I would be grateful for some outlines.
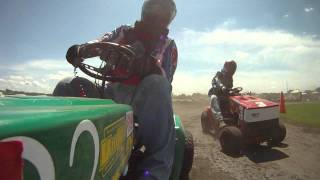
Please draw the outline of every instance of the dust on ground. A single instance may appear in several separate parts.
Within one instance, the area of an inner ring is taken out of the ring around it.
[[[268,147],[265,143],[257,147],[245,150],[241,156],[237,157],[232,157],[221,152],[219,141],[211,135],[202,133],[200,118],[202,112],[209,103],[209,97],[202,95],[189,96],[175,97],[173,100],[174,111],[181,117],[184,127],[192,133],[194,138],[195,152],[193,166],[190,175],[190,180],[198,180],[217,179],[222,180],[265,179],[277,179],[281,180],[290,179],[298,180],[311,179],[320,179],[320,134],[306,131],[303,127],[286,123],[287,135],[285,139],[281,145],[277,147]]]

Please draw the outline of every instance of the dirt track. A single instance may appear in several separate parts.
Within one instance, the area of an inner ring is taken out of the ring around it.
[[[184,124],[185,129],[190,130],[194,137],[195,153],[193,167],[190,176],[191,180],[205,180],[209,179],[230,180],[236,179],[240,180],[249,179],[292,179],[296,180],[309,179],[320,179],[320,133],[307,132],[304,128],[286,123],[287,133],[286,138],[279,147],[270,147],[264,145],[244,151],[242,156],[238,157],[232,157],[225,154],[221,151],[219,143],[217,139],[210,135],[203,134],[201,129],[200,116],[202,111],[209,101],[206,97],[188,97],[186,98],[174,99],[174,109],[176,114],[179,114]]]

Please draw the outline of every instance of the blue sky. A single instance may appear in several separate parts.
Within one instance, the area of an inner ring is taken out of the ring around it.
[[[235,76],[235,85],[244,87],[245,91],[268,92],[277,92],[286,89],[286,83],[289,89],[313,89],[320,86],[319,72],[320,62],[320,1],[315,0],[202,0],[176,0],[178,14],[170,26],[170,36],[175,39],[179,52],[179,61],[173,84],[173,90],[175,94],[184,93],[189,94],[195,92],[206,93],[210,85],[211,77],[222,67],[224,60],[233,59],[238,62],[238,70]],[[73,75],[73,68],[64,59],[66,51],[72,44],[83,43],[98,37],[122,24],[132,24],[140,18],[142,0],[94,0],[90,1],[68,0],[64,1],[56,0],[45,1],[35,0],[2,0],[0,6],[0,89],[11,88],[9,89],[43,92],[51,92],[55,84],[62,78]]]

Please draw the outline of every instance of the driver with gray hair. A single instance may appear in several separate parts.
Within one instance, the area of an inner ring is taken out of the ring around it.
[[[99,92],[98,87],[87,79],[78,77],[65,79],[58,83],[53,93],[54,96],[68,96],[96,98],[103,97],[112,99],[118,103],[128,104],[132,106],[135,119],[139,126],[136,132],[136,147],[144,147],[145,151],[137,163],[131,175],[131,179],[141,179],[146,180],[150,179],[161,180],[169,179],[174,159],[175,141],[175,133],[171,94],[171,84],[177,63],[177,48],[175,42],[168,37],[168,26],[174,18],[177,10],[173,0],[145,0],[142,7],[141,20],[135,22],[134,26],[123,25],[108,33],[96,40],[83,44],[71,46],[68,50],[66,56],[67,61],[75,67],[78,67],[84,59],[97,56],[97,52],[93,49],[87,48],[90,43],[97,42],[113,42],[122,45],[142,44],[143,50],[140,60],[133,64],[138,71],[130,76],[126,79],[121,79],[110,82],[104,92]],[[126,76],[127,71],[120,68],[116,68],[111,72],[110,76]]]

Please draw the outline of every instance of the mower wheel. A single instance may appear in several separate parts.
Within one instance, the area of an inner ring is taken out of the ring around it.
[[[194,147],[193,138],[192,134],[188,131],[185,131],[185,136],[186,134],[185,140],[184,155],[183,162],[180,174],[180,180],[189,180],[189,173],[192,167],[194,154]]]
[[[272,143],[270,144],[276,145],[280,144],[284,139],[286,136],[286,129],[283,123],[279,121],[279,125],[272,131],[272,137],[270,142]]]
[[[243,145],[243,137],[242,133],[239,128],[238,128],[234,126],[227,126],[220,130],[219,135],[219,139],[222,150],[224,152],[227,154],[235,155],[239,155]]]
[[[201,115],[201,121],[202,131],[203,133],[208,134],[210,130],[210,125],[209,121],[208,112],[205,110],[204,110]]]

